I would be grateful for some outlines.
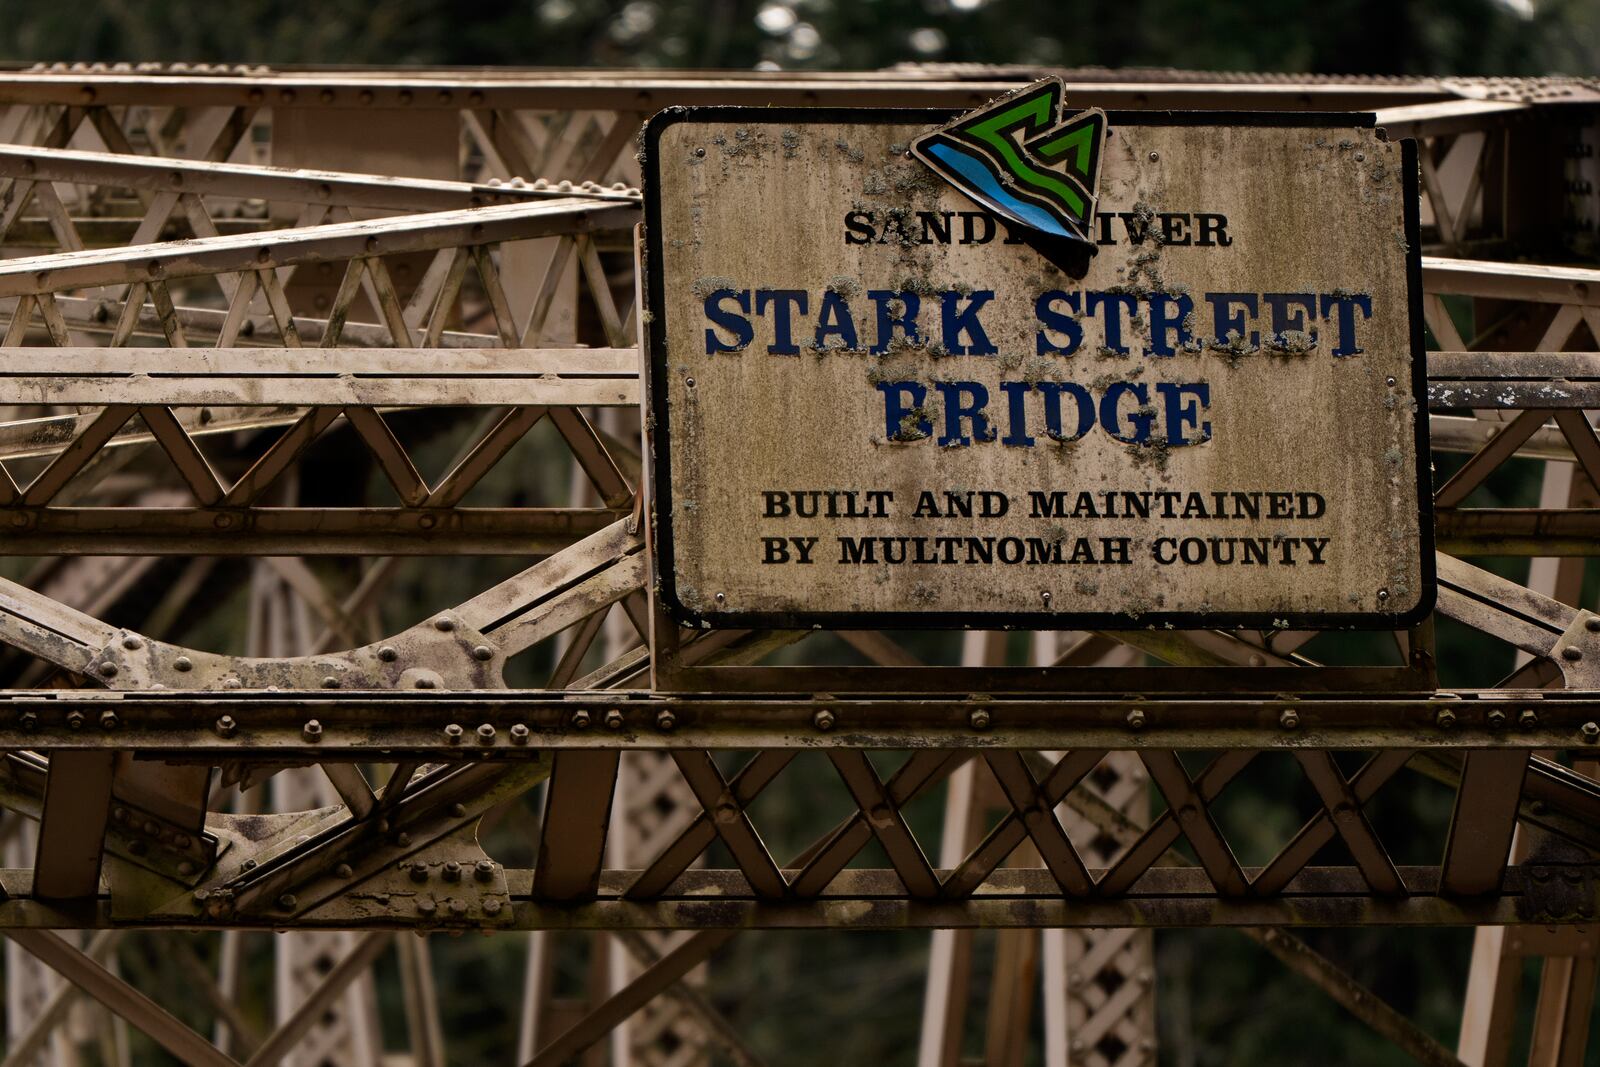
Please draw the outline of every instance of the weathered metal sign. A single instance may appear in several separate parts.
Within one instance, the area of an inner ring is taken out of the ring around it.
[[[1373,626],[1414,622],[1431,607],[1432,567],[1422,383],[1414,145],[1385,142],[1355,115],[1110,114],[1085,269],[1038,251],[909,150],[950,117],[915,111],[668,110],[650,122],[645,137],[650,378],[657,582],[668,610],[690,625]]]

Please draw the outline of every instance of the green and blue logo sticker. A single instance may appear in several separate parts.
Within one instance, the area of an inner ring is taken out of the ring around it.
[[[1049,78],[978,108],[912,142],[912,154],[981,207],[1009,224],[1016,236],[1029,242],[1054,263],[1063,252],[1068,259],[1084,258],[1095,249],[1089,232],[1094,219],[1097,186],[1107,129],[1106,114],[1097,107],[1064,115],[1065,88],[1059,79]]]

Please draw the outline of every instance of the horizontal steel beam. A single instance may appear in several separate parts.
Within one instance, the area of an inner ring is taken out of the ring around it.
[[[640,212],[634,205],[576,197],[548,201],[402,216],[130,247],[69,252],[0,262],[0,297],[245,271],[293,264],[482,245],[565,234],[624,229],[637,223]]]
[[[0,691],[0,749],[62,750],[110,747],[205,761],[296,754],[368,759],[373,751],[425,753],[431,758],[518,758],[550,749],[853,748],[1069,749],[1082,747],[1171,749],[1436,748],[1449,749],[1586,747],[1600,743],[1600,690],[1452,690],[1397,696],[1296,694],[1286,682],[1277,695],[1256,697],[1234,690],[1207,696],[999,698],[947,696],[824,699],[651,694],[639,691],[354,692],[53,691]],[[1211,668],[1219,689],[1228,689],[1230,679],[1271,668]],[[304,727],[313,718],[320,726],[315,743],[306,741]],[[1168,667],[1144,670],[1155,685]],[[83,729],[83,723],[109,723],[102,729]]]
[[[1480,261],[1424,256],[1422,260],[1424,291],[1432,295],[1467,295],[1537,302],[1582,305],[1600,305],[1600,269],[1521,263]]]
[[[1354,867],[1307,867],[1277,896],[1219,898],[1203,870],[1190,867],[1152,867],[1124,897],[1065,896],[1045,868],[1000,868],[969,899],[910,899],[893,870],[852,869],[841,872],[821,897],[807,900],[763,901],[753,897],[742,872],[735,870],[686,870],[666,898],[641,901],[623,899],[622,892],[637,871],[602,871],[599,898],[587,903],[541,903],[532,897],[533,870],[505,869],[512,914],[494,929],[840,928],[845,929],[1048,927],[1331,926],[1434,926],[1551,924],[1550,916],[1518,904],[1529,896],[1529,871],[1519,867],[1506,868],[1502,891],[1469,898],[1438,895],[1438,868],[1401,866],[1398,870],[1412,893],[1397,897],[1374,896]],[[0,880],[10,899],[0,899],[0,928],[90,928],[124,925],[112,916],[109,900],[68,912],[31,897],[29,870],[0,870]],[[396,929],[465,927],[437,914],[421,915],[398,900],[393,908],[330,909],[296,917],[296,928]],[[183,915],[181,924],[193,928],[274,928],[283,926],[282,916],[221,916]],[[125,924],[179,923],[175,916],[142,918]]]
[[[1575,557],[1600,556],[1600,509],[1444,508],[1435,513],[1435,541],[1440,551],[1457,556]]]
[[[815,74],[738,72],[721,75],[602,70],[470,72],[448,70],[371,73],[268,71],[247,76],[207,74],[35,73],[0,74],[0,103],[33,104],[330,108],[612,110],[649,112],[672,105],[758,103],[774,106],[848,106],[970,108],[1055,71],[989,68],[970,78],[912,71]],[[1065,72],[1067,97],[1076,106],[1139,108],[1363,109],[1454,98],[1457,94],[1436,79],[1397,83],[1332,78],[1301,81],[1181,80],[1182,76],[1162,78],[1134,72],[1126,77],[1074,77],[1070,70]]]
[[[489,184],[332,171],[255,166],[166,157],[161,158],[0,144],[0,177],[243,198],[279,200],[295,203],[367,207],[402,212],[443,211],[571,197],[572,191],[526,184]],[[585,198],[630,203],[641,201],[637,191],[584,189]]]
[[[626,517],[628,511],[602,508],[318,508],[272,507],[250,508],[0,507],[0,524],[7,553],[18,555],[393,555],[397,556],[498,555],[521,557],[549,555]]]
[[[640,403],[638,350],[632,349],[390,349],[368,348],[294,349],[230,348],[57,348],[49,361],[40,360],[38,348],[0,348],[0,404],[160,404],[172,406],[501,406],[514,403],[553,406],[631,406]]]

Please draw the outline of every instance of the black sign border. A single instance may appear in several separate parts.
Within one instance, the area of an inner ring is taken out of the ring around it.
[[[688,608],[678,597],[675,580],[675,550],[670,522],[671,506],[671,434],[666,389],[666,312],[660,232],[659,142],[664,130],[686,121],[755,124],[944,124],[962,112],[942,109],[765,107],[704,105],[671,107],[656,113],[642,127],[640,157],[644,203],[644,291],[648,313],[645,367],[648,417],[645,435],[651,450],[650,476],[652,565],[658,601],[676,623],[693,628],[808,629],[1015,629],[1019,630],[1201,628],[1388,630],[1416,626],[1432,613],[1437,595],[1421,263],[1419,177],[1416,141],[1401,139],[1412,393],[1419,408],[1414,419],[1420,544],[1420,586],[1415,604],[1405,611],[1385,613],[1226,613],[1222,612],[1074,613],[1047,610],[1016,612],[753,612],[734,609],[705,613]],[[1108,110],[1108,126],[1242,126],[1324,129],[1371,129],[1377,124],[1373,112],[1282,112]]]

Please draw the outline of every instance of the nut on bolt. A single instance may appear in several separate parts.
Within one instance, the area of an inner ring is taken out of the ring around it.
[[[818,710],[813,717],[813,724],[816,729],[824,732],[831,731],[836,723],[836,717],[831,710],[824,708]]]
[[[656,725],[659,731],[669,732],[675,728],[677,721],[675,714],[669,709],[663,709],[656,715]]]
[[[1581,726],[1580,730],[1583,741],[1587,744],[1594,744],[1600,741],[1600,723],[1593,721],[1587,721]]]
[[[113,711],[108,710],[102,712],[99,717],[99,723],[103,730],[110,731],[117,729],[120,724],[119,716]]]
[[[1537,727],[1539,723],[1539,718],[1537,712],[1530,708],[1521,711],[1518,717],[1518,726],[1525,730],[1530,730]]]
[[[1501,729],[1506,725],[1507,717],[1505,713],[1498,709],[1492,709],[1486,715],[1486,722],[1490,729]]]
[[[496,737],[496,729],[492,724],[484,723],[477,728],[476,735],[479,744],[487,746],[494,744]]]
[[[570,718],[570,725],[576,729],[587,729],[591,724],[591,716],[588,710],[582,709],[575,710]]]
[[[1441,729],[1452,729],[1456,724],[1456,714],[1451,710],[1447,708],[1439,711],[1436,716],[1436,725]]]
[[[1286,708],[1280,713],[1279,720],[1280,727],[1285,730],[1294,730],[1298,728],[1300,724],[1300,717],[1297,710],[1292,708]]]
[[[486,859],[475,861],[474,868],[474,879],[481,883],[490,882],[494,877],[496,866],[493,861]]]
[[[525,724],[517,723],[512,726],[509,731],[511,742],[515,745],[527,745],[530,735],[529,729]]]
[[[455,882],[460,880],[462,869],[461,864],[457,861],[451,860],[444,863],[443,868],[443,876],[446,881]]]
[[[218,735],[224,738],[229,738],[233,736],[237,729],[237,724],[233,717],[229,715],[223,715],[217,719],[214,725],[214,729]]]
[[[976,730],[987,730],[991,724],[991,716],[989,711],[980,708],[971,712],[969,716],[969,723],[971,727]]]
[[[85,717],[83,713],[78,711],[73,711],[68,713],[66,720],[67,725],[70,729],[75,730],[81,729],[85,721]]]
[[[459,724],[451,723],[444,728],[444,735],[448,743],[453,744],[459,744],[462,739],[464,732],[463,728]]]
[[[1147,721],[1147,716],[1143,710],[1136,708],[1129,711],[1125,719],[1126,725],[1131,729],[1136,730],[1142,730]]]
[[[623,715],[618,708],[613,708],[606,711],[603,721],[605,726],[609,729],[614,730],[620,730],[624,724],[624,720]]]
[[[319,740],[323,732],[323,728],[319,721],[315,719],[311,719],[306,722],[303,728],[302,732],[304,739],[311,743]]]

